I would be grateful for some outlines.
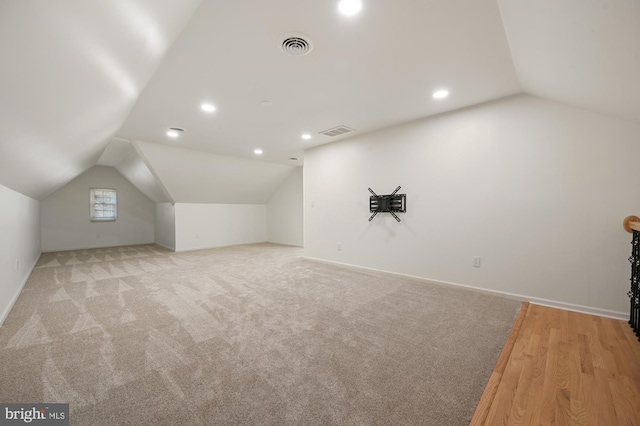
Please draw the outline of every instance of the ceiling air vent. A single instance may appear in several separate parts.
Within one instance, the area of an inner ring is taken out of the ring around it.
[[[355,131],[355,130],[346,126],[342,125],[335,127],[324,131],[318,132],[326,136],[333,137],[341,135]]]
[[[280,39],[279,45],[282,51],[288,55],[297,56],[301,56],[305,55],[309,53],[313,50],[313,43],[308,36],[301,33],[288,33],[281,36]]]
[[[166,133],[167,135],[168,136],[172,138],[178,138],[182,132],[186,131],[182,128],[176,127],[171,127],[169,128],[168,128]]]

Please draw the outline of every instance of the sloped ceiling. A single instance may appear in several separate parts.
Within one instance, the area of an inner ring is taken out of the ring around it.
[[[295,166],[303,164],[304,149],[417,118],[425,117],[524,91],[640,123],[640,2],[636,0],[451,0],[394,1],[364,0],[361,14],[347,18],[337,13],[337,0],[170,0],[54,1],[21,0],[0,2],[0,126],[0,184],[40,200],[96,163],[114,166],[152,199],[182,202],[254,202],[268,197],[271,186]],[[283,33],[305,33],[315,48],[305,56],[288,56],[278,48]],[[223,164],[222,158],[230,164],[242,157],[236,182],[227,177],[221,189],[210,192],[210,184],[218,185],[222,178],[212,170],[235,170]],[[331,138],[317,133],[340,124],[352,127],[356,132]],[[141,141],[135,151],[119,152],[116,144],[108,145],[112,138]],[[187,129],[179,139],[170,139],[164,132],[174,126]],[[447,99],[432,99],[432,91],[443,88],[451,92]],[[212,102],[218,109],[211,115],[200,110],[201,102]],[[250,195],[244,188],[253,185],[262,189]],[[179,150],[206,152],[201,155],[184,154]],[[261,157],[253,155],[255,147],[264,149]],[[303,132],[311,134],[309,141],[300,139]],[[177,159],[172,165],[168,158],[173,152]]]
[[[516,69],[523,88],[527,93],[563,102],[631,121],[640,123],[640,0],[530,0],[498,0]]]
[[[136,149],[134,149],[115,167],[120,173],[149,198],[156,203],[173,202],[172,198],[162,183],[157,177]]]
[[[173,202],[166,189],[156,175],[146,159],[132,142],[125,140],[114,138],[109,143],[96,164],[115,168],[139,190],[155,203]]]
[[[151,167],[173,202],[180,203],[245,204],[266,204],[279,187],[293,171],[296,167],[218,155],[211,153],[142,142],[135,142],[138,150]]]
[[[199,3],[195,0],[132,1],[121,0],[103,1],[61,0],[51,1],[21,0],[0,2],[0,53],[3,59],[0,68],[0,127],[2,131],[0,146],[0,183],[33,198],[41,199],[95,164],[111,137],[120,127],[165,54]]]
[[[344,124],[360,133],[521,92],[495,0],[476,0],[364,1],[362,12],[358,16],[346,17],[337,12],[337,0],[318,1],[302,0],[254,0],[210,1],[204,0],[169,53],[116,136],[123,138],[179,146],[221,154],[254,159],[254,148],[263,148],[262,161],[291,164],[290,157],[302,157],[304,148],[340,140],[317,133]],[[291,32],[302,33],[314,44],[313,50],[305,56],[290,56],[280,50],[281,35]],[[450,89],[451,95],[447,100],[433,100],[431,92],[444,87]],[[169,126],[187,129],[178,140],[169,139],[165,133]],[[214,114],[205,114],[200,109],[201,102],[211,102],[218,108]],[[301,140],[302,132],[313,136],[307,141]]]

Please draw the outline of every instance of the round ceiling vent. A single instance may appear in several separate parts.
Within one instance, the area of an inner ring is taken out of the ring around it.
[[[288,55],[297,56],[301,56],[305,55],[309,53],[313,50],[313,43],[308,36],[300,33],[287,33],[280,37],[279,45],[282,51]]]

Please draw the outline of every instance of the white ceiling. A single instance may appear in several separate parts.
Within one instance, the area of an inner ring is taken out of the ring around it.
[[[291,174],[295,168],[291,166],[261,162],[175,147],[167,147],[152,143],[136,142],[139,153],[151,166],[162,186],[164,191],[172,202],[179,203],[244,204],[266,204],[281,185]]]
[[[111,138],[121,125],[167,51],[199,3],[193,0],[128,1],[124,0],[95,1],[73,0],[40,1],[36,0],[0,1],[0,127],[2,131],[0,142],[0,184],[37,199],[41,199],[94,165]]]
[[[115,167],[120,173],[143,193],[155,203],[173,202],[172,198],[162,183],[151,170],[137,150],[132,150],[129,154],[120,161]]]
[[[166,151],[158,159],[182,149],[208,151],[213,156],[201,155],[215,162],[226,156],[254,159],[253,148],[261,147],[265,154],[254,162],[256,170],[266,162],[300,166],[305,148],[340,139],[317,135],[319,131],[343,124],[357,130],[353,135],[503,97],[523,91],[640,123],[640,0],[365,0],[361,15],[346,18],[337,12],[337,0],[115,0],[89,3],[85,0],[0,1],[0,127],[0,184],[40,200],[98,162],[118,168],[153,200],[191,200],[206,184],[207,166],[200,165],[187,174],[155,163],[140,150],[129,152],[128,141],[141,141],[153,147],[147,152]],[[277,49],[281,34],[293,31],[309,35],[315,49],[306,56],[290,57]],[[187,130],[179,140],[169,140],[164,131],[173,125]],[[431,98],[432,91],[446,86],[452,94],[440,102]],[[217,112],[206,116],[198,107],[203,100],[215,103]],[[269,169],[269,188],[287,172]],[[306,131],[314,137],[305,143],[299,136]],[[191,151],[176,155],[182,158],[195,157]],[[265,199],[266,193],[255,194],[248,198]]]
[[[636,0],[498,0],[515,65],[523,89],[528,93],[640,123],[640,1]]]
[[[290,157],[302,157],[304,148],[337,140],[316,133],[340,125],[351,127],[359,133],[521,92],[495,0],[417,1],[365,0],[361,14],[350,18],[339,14],[334,0],[248,0],[218,1],[204,0],[150,82],[117,135],[122,138],[166,144],[254,159],[253,149],[260,146],[264,151],[263,160],[291,164]],[[314,44],[314,50],[307,55],[295,57],[284,54],[279,47],[280,36],[288,31],[307,34]],[[187,129],[178,143],[165,135],[166,128],[174,126]],[[431,97],[432,91],[442,87],[450,88],[451,97],[437,102]],[[218,110],[209,116],[199,109],[203,101],[213,102]],[[312,134],[312,139],[305,143],[300,137],[305,132]],[[273,104],[265,108],[261,101],[269,101]]]

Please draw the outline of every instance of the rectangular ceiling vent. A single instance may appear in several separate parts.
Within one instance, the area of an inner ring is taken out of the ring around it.
[[[326,136],[333,137],[341,135],[355,131],[355,130],[346,126],[342,125],[335,127],[324,131],[318,132]]]

